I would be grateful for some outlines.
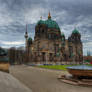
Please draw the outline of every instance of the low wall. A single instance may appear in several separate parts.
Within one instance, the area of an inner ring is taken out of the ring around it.
[[[64,61],[60,62],[29,62],[29,64],[48,64],[57,65],[55,64],[60,65],[68,65],[77,64],[81,64],[78,62],[71,62]]]
[[[3,71],[9,73],[9,68],[10,64],[7,62],[8,63],[0,62],[0,71]]]

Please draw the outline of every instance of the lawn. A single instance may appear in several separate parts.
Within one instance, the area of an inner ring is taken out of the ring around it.
[[[70,66],[74,66],[72,65],[42,65],[37,67],[44,68],[50,69],[63,70],[68,70],[66,68]],[[88,66],[92,66],[92,64],[88,64]]]
[[[73,65],[42,65],[37,67],[44,68],[51,69],[62,70],[66,70],[66,67],[71,66]]]

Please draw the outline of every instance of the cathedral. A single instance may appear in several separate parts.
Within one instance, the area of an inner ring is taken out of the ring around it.
[[[27,61],[31,63],[38,63],[47,64],[56,63],[58,62],[63,64],[74,63],[74,64],[78,63],[82,63],[83,61],[83,47],[81,39],[81,35],[77,29],[76,27],[73,31],[72,30],[71,36],[68,37],[68,39],[66,39],[64,33],[61,31],[59,26],[56,21],[52,20],[50,13],[51,12],[49,12],[47,20],[42,20],[42,18],[38,21],[35,27],[35,34],[34,39],[33,41],[31,37],[28,37],[28,33],[26,28],[25,37],[26,41],[26,45],[25,48],[26,46]]]

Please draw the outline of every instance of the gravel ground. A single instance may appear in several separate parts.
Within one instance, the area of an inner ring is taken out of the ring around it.
[[[50,70],[46,69],[45,69],[34,67],[22,65],[20,66],[11,66],[10,71],[11,74],[18,79],[28,87],[31,89],[32,89],[33,92],[92,92],[92,87],[88,87],[76,86],[68,84],[62,82],[57,79],[60,75],[65,74],[69,74],[65,71]]]
[[[31,90],[18,80],[9,74],[4,72],[0,72],[0,92],[33,92]]]

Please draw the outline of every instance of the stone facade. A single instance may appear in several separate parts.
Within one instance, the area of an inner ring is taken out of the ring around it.
[[[68,39],[65,39],[65,37],[64,33],[61,32],[59,27],[57,23],[51,19],[50,13],[49,12],[48,19],[45,21],[42,20],[42,19],[38,21],[38,22],[35,27],[35,31],[34,42],[30,36],[28,39],[27,30],[25,35],[26,41],[26,48],[27,56],[30,56],[28,57],[30,62],[34,62],[47,63],[58,62],[62,62],[66,63],[71,62],[81,63],[83,59],[83,49],[81,40],[81,36],[79,32],[76,28],[74,29],[71,35]]]

